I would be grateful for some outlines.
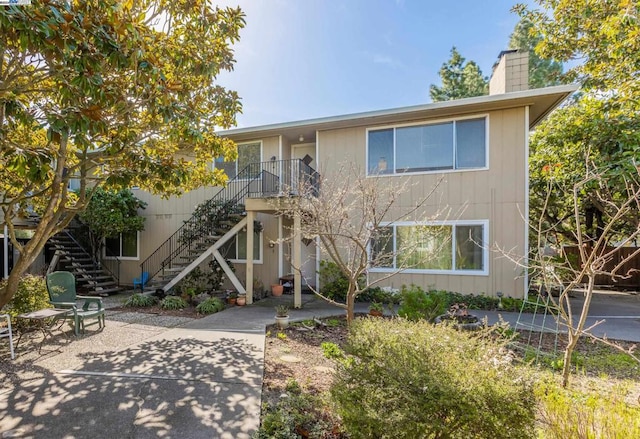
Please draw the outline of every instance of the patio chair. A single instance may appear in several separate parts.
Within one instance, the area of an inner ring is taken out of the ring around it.
[[[0,319],[5,319],[7,324],[0,323],[0,338],[8,338],[9,340],[11,359],[15,359],[15,355],[14,348],[12,331],[11,320],[10,315],[6,314],[0,314]]]
[[[142,293],[144,286],[147,282],[149,277],[149,273],[145,271],[146,272],[142,272],[142,275],[133,279],[133,287],[134,291],[139,286]]]
[[[64,271],[52,272],[46,276],[46,281],[50,302],[55,308],[70,310],[62,319],[73,321],[75,335],[84,334],[86,326],[98,325],[100,330],[105,327],[105,321],[104,310],[101,298],[97,297],[79,296],[76,295],[75,278],[72,273]],[[85,301],[79,309],[77,305],[77,300]],[[97,321],[89,323],[84,322],[94,319]]]

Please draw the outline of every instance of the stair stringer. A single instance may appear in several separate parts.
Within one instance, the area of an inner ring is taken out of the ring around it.
[[[187,266],[164,286],[161,288],[166,292],[176,285],[181,280],[210,256],[213,255],[220,264],[221,267],[238,292],[242,294],[246,293],[246,292],[242,284],[228,265],[225,260],[221,255],[218,250],[242,229],[247,223],[247,218],[244,217],[218,240],[213,245],[208,248],[196,259]]]

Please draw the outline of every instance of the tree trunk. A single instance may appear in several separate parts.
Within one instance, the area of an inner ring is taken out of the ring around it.
[[[18,260],[11,271],[7,280],[6,286],[0,292],[0,309],[9,302],[17,291],[20,278],[36,258],[37,254],[33,255],[25,251],[25,254],[21,254]],[[24,249],[28,249],[26,245]]]
[[[354,319],[355,297],[356,297],[355,290],[354,291],[350,285],[347,295],[346,299],[347,311],[347,325],[350,326]]]
[[[569,326],[568,329],[568,343],[564,353],[564,361],[562,375],[562,385],[564,388],[568,387],[571,369],[571,360],[572,354],[582,334],[586,321],[595,284],[595,274],[591,273],[588,276],[588,284],[585,296],[585,300],[582,307],[578,323],[575,329],[571,328],[572,323],[571,321],[567,322]],[[567,301],[567,306],[571,306],[570,305]]]

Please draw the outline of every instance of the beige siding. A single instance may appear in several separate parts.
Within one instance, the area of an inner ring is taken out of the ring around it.
[[[511,109],[495,110],[479,114],[488,116],[489,157],[487,170],[480,170],[377,177],[384,179],[409,179],[412,187],[401,196],[398,209],[402,211],[410,208],[416,200],[423,198],[439,183],[435,193],[426,204],[426,212],[417,220],[489,220],[489,245],[488,275],[428,274],[401,273],[384,283],[396,287],[413,283],[427,288],[432,287],[465,293],[482,293],[493,295],[499,290],[508,296],[521,297],[524,293],[522,270],[502,254],[499,249],[511,251],[513,257],[522,257],[525,251],[525,226],[522,216],[525,208],[526,168],[525,145],[527,133],[525,107]],[[150,204],[144,214],[147,218],[146,229],[141,238],[141,260],[145,258],[189,217],[195,205],[211,197],[216,192],[216,188],[205,188],[165,200],[142,193],[137,195]],[[366,167],[366,152],[367,130],[369,126],[318,131],[316,137],[318,155],[316,159],[318,170],[325,175],[336,174],[341,164],[349,162],[357,164],[364,174]],[[263,281],[265,288],[277,281],[279,265],[279,243],[269,248],[269,242],[278,240],[278,218],[268,214],[260,214],[258,218],[264,225],[262,252],[262,263],[254,265],[255,276]],[[261,140],[263,147],[262,158],[267,161],[274,156],[278,159],[289,159],[291,155],[291,141],[284,135],[246,141]],[[283,249],[283,273],[291,271],[286,259],[288,247]],[[244,264],[237,264],[236,271],[244,282]],[[130,278],[139,274],[137,264],[131,264]],[[438,218],[433,218],[436,211],[444,211]]]
[[[134,195],[147,203],[147,208],[141,212],[145,219],[145,229],[140,235],[140,259],[123,261],[120,266],[121,282],[125,284],[131,284],[133,278],[140,275],[140,264],[181,226],[187,220],[191,217],[195,206],[213,197],[221,189],[217,187],[207,187],[188,192],[179,197],[175,196],[164,199],[141,190],[134,190]],[[279,157],[280,137],[275,136],[263,139],[254,139],[250,141],[239,143],[250,143],[254,141],[262,141],[262,156],[264,160],[269,160],[271,156]],[[258,220],[266,223],[270,217],[266,215],[259,215]],[[254,270],[257,277],[261,272],[261,265],[256,265]],[[243,268],[245,264],[237,264],[237,269]],[[274,232],[277,238],[277,226],[272,226],[275,230]],[[269,247],[263,243],[263,250]]]
[[[481,293],[493,295],[499,290],[508,296],[522,297],[524,292],[522,270],[504,256],[503,251],[508,250],[515,258],[521,258],[525,251],[525,226],[523,218],[525,203],[525,141],[527,133],[524,108],[488,112],[489,128],[489,170],[480,170],[377,177],[385,179],[410,179],[410,189],[400,197],[399,210],[406,211],[418,200],[423,198],[436,186],[435,194],[427,201],[423,220],[489,220],[489,275],[428,274],[400,273],[384,283],[396,287],[413,283],[426,288],[432,287],[465,293]],[[356,161],[364,173],[366,166],[366,128],[350,128],[321,132],[318,137],[320,151],[318,160],[323,173],[330,174],[336,171],[341,163]],[[442,212],[438,217],[433,216],[438,210]]]

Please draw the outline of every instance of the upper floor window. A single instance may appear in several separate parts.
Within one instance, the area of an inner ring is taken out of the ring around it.
[[[130,232],[125,232],[113,237],[105,238],[105,257],[106,259],[117,257],[121,258],[138,259],[139,255],[138,236],[138,231],[134,231]]]
[[[446,122],[368,130],[367,168],[369,175],[388,174],[464,169],[485,168],[487,162],[486,117],[451,121]]]
[[[224,161],[222,156],[217,158],[215,164],[216,168],[223,169],[230,180],[234,178],[248,165],[252,163],[261,163],[261,142],[254,142],[256,143],[240,144],[237,145],[237,160],[233,161]],[[251,175],[243,176],[241,174],[240,178],[247,178]]]

